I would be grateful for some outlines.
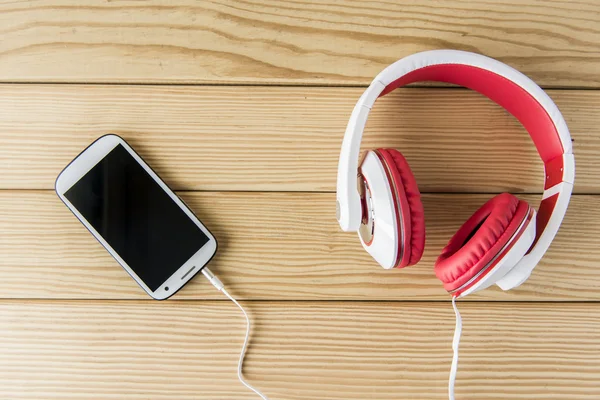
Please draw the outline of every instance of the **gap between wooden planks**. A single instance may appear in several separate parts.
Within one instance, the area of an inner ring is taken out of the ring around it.
[[[428,234],[425,255],[419,265],[400,270],[383,271],[363,250],[355,233],[341,232],[335,219],[335,195],[330,193],[208,193],[187,192],[179,193],[215,235],[219,243],[219,252],[210,265],[236,296],[246,299],[331,300],[446,300],[450,298],[432,272],[435,259],[450,237],[471,214],[491,196],[486,195],[430,194],[423,196]],[[0,191],[0,255],[0,275],[3,279],[1,298],[145,299],[146,295],[51,191]],[[600,227],[600,196],[575,195],[572,199],[566,218],[556,239],[531,278],[520,289],[505,293],[497,288],[489,289],[467,299],[518,301],[536,300],[555,301],[600,301],[600,271],[598,267]],[[198,275],[174,299],[216,299],[223,297]],[[536,206],[540,196],[527,195],[521,197]]]
[[[122,135],[175,190],[334,191],[340,145],[350,113],[363,88],[209,87],[51,85],[0,85],[0,189],[50,189],[62,168],[94,139],[110,132]],[[406,156],[414,172],[422,192],[521,192],[538,193],[542,191],[543,167],[530,138],[518,122],[501,108],[477,93],[461,89],[401,89],[377,102],[369,119],[362,149],[381,147],[397,148]],[[600,150],[600,91],[549,91],[563,112],[572,133],[576,158],[576,193],[600,193],[598,154]]]
[[[276,1],[204,1],[100,2],[84,4],[73,0],[62,1],[53,0],[24,3],[11,1],[0,4],[0,59],[0,75],[4,81],[25,82],[86,82],[320,84],[366,84],[381,70],[401,57],[420,51],[445,48],[473,51],[497,58],[522,71],[543,86],[600,88],[600,7],[597,1],[555,1],[515,0],[498,2],[445,0],[433,3],[376,1],[366,3],[348,2]]]
[[[235,369],[245,326],[239,310],[229,302],[148,302],[18,301],[0,301],[0,398],[15,399],[191,399],[247,399],[253,397],[237,380]],[[450,303],[303,303],[253,302],[247,304],[255,324],[245,369],[247,378],[273,399],[283,400],[324,399],[445,399],[446,395],[454,319]],[[600,304],[559,304],[459,303],[465,323],[457,388],[457,399],[534,399],[567,398],[571,400],[596,399],[600,397],[600,389],[597,378],[600,373]]]

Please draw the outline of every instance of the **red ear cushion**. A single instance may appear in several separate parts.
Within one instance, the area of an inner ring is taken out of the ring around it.
[[[480,272],[502,249],[518,229],[529,210],[528,204],[507,193],[503,193],[489,200],[469,218],[451,239],[438,258],[435,265],[436,276],[443,282],[445,290],[452,291],[461,287]]]
[[[378,149],[378,151],[384,158],[391,170],[396,187],[404,189],[399,191],[398,196],[404,196],[408,204],[410,223],[410,231],[404,234],[409,235],[408,248],[404,249],[410,253],[408,261],[405,265],[398,265],[401,267],[416,264],[422,257],[425,245],[425,226],[424,211],[417,183],[408,163],[399,151],[392,149]]]

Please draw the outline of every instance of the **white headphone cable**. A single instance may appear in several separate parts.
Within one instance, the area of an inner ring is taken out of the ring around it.
[[[228,293],[223,284],[207,267],[202,269],[203,274],[216,289],[224,293],[226,297],[230,299],[242,312],[246,320],[247,327],[244,341],[240,355],[237,371],[238,378],[243,385],[254,392],[264,400],[270,400],[262,392],[251,385],[244,379],[242,371],[243,363],[250,335],[251,325],[249,317],[243,307]]]
[[[456,305],[456,296],[452,296],[452,304],[454,311],[456,319],[455,330],[452,345],[453,351],[453,355],[451,368],[450,372],[448,392],[449,394],[449,400],[455,400],[454,391],[458,365],[459,355],[459,346],[461,337],[462,329],[462,319],[460,314]]]
[[[245,337],[239,359],[237,372],[238,378],[243,385],[254,392],[264,400],[270,400],[262,392],[251,385],[244,379],[242,371],[243,363],[248,343],[251,326],[249,317],[243,307],[228,293],[223,284],[209,269],[205,267],[201,270],[203,274],[216,289],[224,293],[226,297],[230,299],[242,312],[246,320],[247,325]],[[452,304],[456,319],[455,330],[452,344],[453,352],[453,356],[449,379],[449,384],[448,388],[449,400],[455,400],[454,390],[457,373],[459,354],[459,347],[462,330],[462,319],[459,311],[456,305],[456,297],[452,297]]]

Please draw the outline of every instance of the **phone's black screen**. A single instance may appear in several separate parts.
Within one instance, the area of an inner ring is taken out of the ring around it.
[[[202,231],[133,157],[123,146],[119,144],[65,193],[65,196],[72,204],[153,292],[210,240]]]

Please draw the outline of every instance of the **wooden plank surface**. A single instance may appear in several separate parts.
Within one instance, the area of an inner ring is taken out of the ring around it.
[[[441,249],[458,228],[489,196],[485,195],[424,195],[428,237],[425,255],[419,265],[401,270],[383,271],[363,250],[355,234],[341,232],[335,219],[335,195],[327,193],[203,193],[185,192],[180,194],[219,240],[219,250],[210,267],[241,299],[282,299],[445,300],[449,297],[433,274],[433,264]],[[1,298],[126,299],[146,299],[146,295],[68,210],[52,191],[0,191],[0,275],[3,279]],[[598,238],[600,234],[600,197],[578,195],[573,198],[564,223],[555,241],[530,280],[519,289],[506,293],[496,288],[471,296],[468,300],[548,300],[600,300],[600,278]],[[200,275],[190,282],[174,299],[215,299],[221,296]],[[522,196],[536,206],[540,196]]]
[[[577,1],[468,1],[444,0],[432,4],[407,1],[346,2],[294,1],[194,1],[190,0],[138,2],[134,1],[105,2],[97,1],[52,0],[31,2],[5,1],[0,4],[0,75],[5,82],[136,82],[302,84],[367,84],[381,69],[404,56],[429,49],[450,48],[479,52],[509,63],[546,87],[600,87],[600,4],[593,0]]]
[[[94,139],[109,132],[118,133],[128,140],[173,188],[186,190],[317,191],[334,191],[340,147],[348,116],[363,90],[356,88],[205,87],[47,85],[0,85],[0,178],[0,188],[50,189],[62,168]],[[541,192],[543,168],[529,137],[516,120],[502,109],[476,93],[455,89],[405,89],[381,99],[371,114],[362,148],[390,147],[400,149],[409,160],[422,192]],[[600,193],[600,164],[596,161],[600,147],[600,91],[549,91],[563,112],[572,132],[577,168],[575,191],[581,193]]]
[[[446,399],[454,318],[448,296],[433,274],[433,261],[456,228],[493,193],[513,191],[537,207],[543,172],[532,143],[516,120],[491,102],[465,89],[425,87],[402,89],[379,101],[369,119],[363,149],[385,147],[400,148],[411,164],[424,196],[428,241],[422,263],[409,269],[384,271],[363,251],[356,235],[341,232],[335,220],[335,179],[341,139],[351,110],[365,87],[381,69],[407,54],[430,49],[453,48],[484,53],[516,67],[549,90],[570,125],[577,165],[576,194],[554,243],[527,284],[506,294],[495,287],[459,302],[465,324],[457,386],[458,399],[600,399],[600,183],[600,90],[600,78],[600,5],[598,1],[477,0],[334,2],[308,0],[118,1],[41,0],[25,2],[0,0],[0,321],[0,399],[181,399],[242,400],[252,396],[236,379],[236,365],[245,327],[240,312],[200,276],[167,302],[152,302],[50,191],[60,170],[95,138],[110,132],[122,135],[187,202],[219,239],[219,252],[210,266],[235,296],[245,300],[255,324],[245,369],[247,377],[274,400]]]
[[[0,305],[0,351],[3,361],[0,365],[0,397],[4,399],[222,399],[232,400],[254,398],[237,380],[235,370],[245,326],[239,310],[229,302],[56,302],[33,301],[26,303],[3,301]],[[251,302],[246,305],[256,322],[245,367],[247,378],[274,400],[329,399],[446,399],[454,318],[450,302],[436,304],[410,303],[312,303]],[[597,376],[600,372],[600,304],[459,304],[465,321],[457,394],[459,399],[598,399],[600,394]]]

